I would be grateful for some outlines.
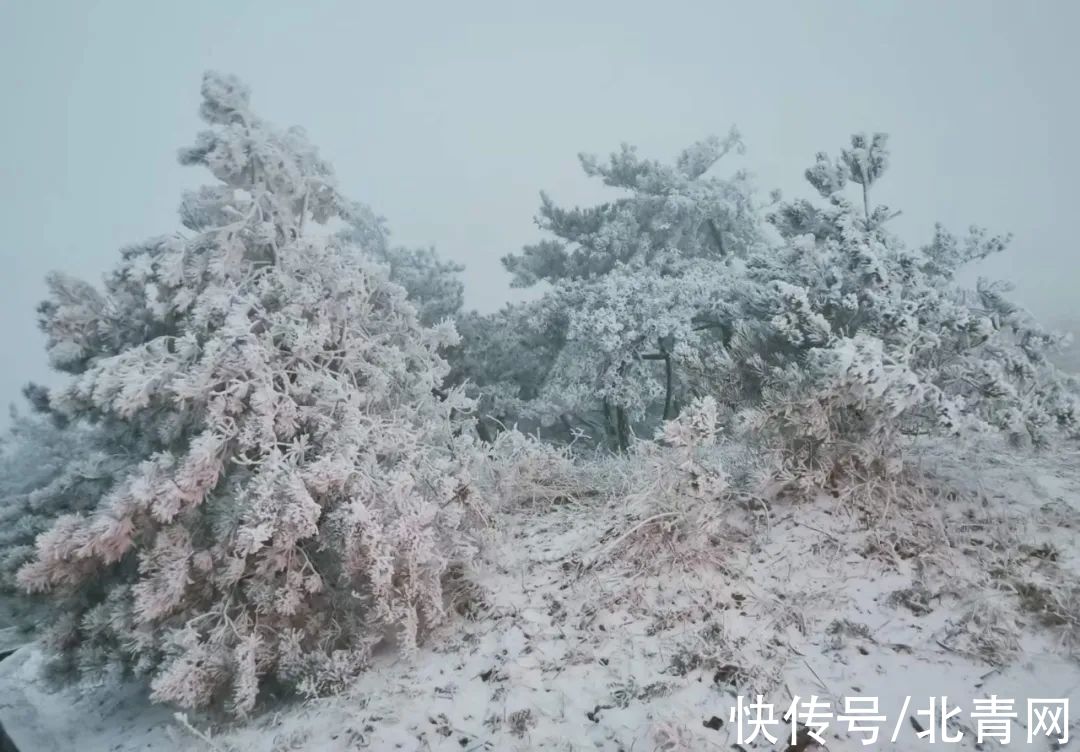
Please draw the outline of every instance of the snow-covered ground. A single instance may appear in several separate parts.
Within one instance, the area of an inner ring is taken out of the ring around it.
[[[642,507],[596,496],[520,505],[495,512],[483,560],[463,577],[455,615],[412,658],[386,654],[343,696],[282,705],[239,727],[193,717],[185,729],[166,708],[146,706],[142,687],[106,685],[80,695],[73,690],[49,694],[35,678],[39,655],[27,647],[0,664],[0,719],[23,752],[171,750],[533,750],[789,750],[789,725],[782,722],[768,729],[778,742],[742,741],[730,715],[740,696],[764,695],[780,718],[794,698],[815,695],[838,714],[846,697],[879,697],[879,740],[869,747],[833,717],[823,735],[830,750],[927,748],[915,727],[932,728],[924,709],[937,697],[962,710],[946,727],[964,738],[952,748],[975,749],[974,701],[994,695],[1015,700],[1011,743],[1003,748],[1080,749],[1080,453],[1070,450],[1035,457],[990,445],[962,448],[934,442],[914,448],[913,462],[929,480],[927,493],[868,486],[849,496],[731,506],[701,545],[666,515],[642,516]],[[1045,736],[1027,745],[1027,706],[1028,698],[1071,699],[1071,740],[1058,748]],[[810,749],[803,735],[793,749]]]

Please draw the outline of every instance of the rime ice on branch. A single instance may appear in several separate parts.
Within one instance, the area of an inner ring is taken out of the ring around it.
[[[1003,250],[1009,240],[974,227],[962,242],[938,226],[931,242],[921,249],[909,249],[887,227],[896,212],[872,202],[873,188],[888,166],[887,137],[877,133],[871,138],[857,134],[835,162],[822,152],[805,176],[827,202],[823,207],[804,200],[781,205],[768,217],[782,235],[784,244],[748,258],[746,278],[730,292],[740,317],[727,353],[724,382],[745,410],[742,417],[759,440],[778,450],[801,483],[817,485],[839,482],[843,476],[893,472],[900,467],[902,435],[933,433],[956,434],[963,430],[1000,430],[1016,442],[1042,444],[1080,431],[1076,384],[1046,360],[1058,339],[1005,297],[1006,287],[981,281],[974,292],[958,285],[955,272],[964,264]],[[849,181],[860,186],[861,200],[854,204],[843,193]]]
[[[422,629],[443,618],[442,577],[451,563],[474,555],[469,519],[474,510],[466,450],[450,415],[469,406],[458,390],[441,391],[448,367],[437,351],[457,338],[451,323],[425,329],[401,287],[388,281],[383,270],[366,267],[332,226],[352,222],[360,209],[339,194],[331,170],[298,129],[277,132],[250,112],[248,90],[234,78],[209,73],[203,81],[201,114],[210,127],[179,155],[182,163],[206,167],[218,180],[184,196],[179,211],[188,233],[158,238],[125,250],[102,290],[56,276],[41,315],[53,364],[73,377],[49,396],[52,409],[72,420],[96,424],[104,435],[98,449],[125,454],[131,467],[82,511],[60,517],[37,541],[35,557],[18,574],[23,587],[61,599],[52,641],[71,666],[88,673],[115,662],[152,678],[153,697],[188,707],[222,703],[240,715],[253,709],[262,679],[270,676],[310,693],[338,687],[364,665],[373,646],[390,635],[406,650],[414,646]]]
[[[678,404],[704,392],[699,376],[707,367],[708,351],[720,334],[714,314],[727,303],[716,294],[730,285],[726,280],[739,269],[739,260],[762,241],[748,177],[739,171],[728,179],[709,174],[716,164],[742,144],[734,130],[726,139],[709,138],[684,150],[671,166],[642,158],[626,144],[605,163],[593,156],[580,156],[585,173],[624,193],[620,198],[594,207],[563,209],[545,195],[537,223],[553,237],[502,259],[516,286],[529,286],[543,280],[553,286],[536,308],[547,329],[557,334],[547,346],[552,355],[539,396],[548,415],[558,414],[589,422],[589,413],[599,414],[600,431],[607,430],[613,444],[625,449],[633,422],[675,416]]]

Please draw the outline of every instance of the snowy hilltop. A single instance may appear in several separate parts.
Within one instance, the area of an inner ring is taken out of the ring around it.
[[[1067,749],[1080,682],[1080,554],[1074,533],[1080,501],[1080,386],[1061,348],[1068,342],[1015,303],[1005,282],[960,283],[960,270],[1006,248],[1010,239],[976,227],[959,236],[938,225],[914,247],[890,228],[899,211],[875,202],[891,163],[887,136],[857,134],[834,156],[821,152],[805,172],[813,198],[760,198],[748,173],[721,174],[727,155],[743,150],[738,132],[697,142],[663,164],[626,145],[606,159],[581,155],[582,169],[612,191],[610,202],[567,209],[545,194],[536,220],[546,237],[501,261],[515,284],[536,294],[489,315],[465,310],[460,264],[392,243],[384,219],[341,193],[331,168],[299,128],[279,130],[253,113],[249,89],[234,77],[209,72],[202,84],[204,130],[179,157],[212,177],[180,200],[182,230],[127,247],[99,286],[56,272],[38,312],[57,386],[30,385],[0,455],[0,578],[9,642],[23,645],[0,664],[1,723],[18,749],[630,750],[919,748],[932,740],[975,750],[1015,742]]]

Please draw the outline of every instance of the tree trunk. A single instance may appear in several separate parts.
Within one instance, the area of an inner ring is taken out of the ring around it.
[[[491,444],[495,438],[490,429],[485,422],[483,416],[479,416],[477,420],[476,429],[479,437],[485,444]]]
[[[629,438],[630,430],[625,407],[619,406],[616,409],[616,420],[618,447],[621,452],[625,452],[629,446]]]
[[[609,446],[613,446],[617,445],[617,432],[611,412],[611,407],[608,400],[605,398],[602,404],[604,420],[604,427],[606,436]]]
[[[726,251],[723,242],[722,235],[714,220],[710,218],[707,222],[712,238],[721,256],[726,256]]]
[[[669,420],[673,418],[673,374],[670,354],[665,354],[665,367],[666,389],[663,417],[664,420]]]

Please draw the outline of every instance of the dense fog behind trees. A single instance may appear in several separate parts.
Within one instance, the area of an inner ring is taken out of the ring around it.
[[[798,195],[802,178],[792,168],[851,131],[884,130],[892,134],[898,163],[881,189],[881,201],[905,208],[893,226],[912,241],[936,220],[958,230],[974,221],[1015,233],[1014,245],[975,273],[1017,282],[1017,298],[1046,321],[1069,309],[1077,273],[1069,220],[1078,201],[1079,148],[1069,130],[1078,116],[1071,78],[1079,63],[1069,32],[1078,24],[1076,3],[1052,0],[1032,5],[971,0],[940,4],[829,2],[813,8],[796,3],[682,3],[662,12],[647,2],[551,3],[543,7],[485,2],[412,11],[332,2],[308,8],[239,3],[224,17],[215,3],[200,1],[154,9],[137,3],[0,3],[0,87],[8,116],[0,125],[0,214],[4,221],[0,307],[10,362],[0,373],[0,401],[6,406],[27,381],[49,378],[33,319],[46,271],[59,268],[94,282],[111,266],[115,248],[179,227],[174,198],[198,182],[169,156],[199,126],[192,108],[200,75],[208,66],[237,73],[257,91],[266,116],[280,123],[302,122],[335,166],[347,193],[386,214],[394,242],[413,249],[435,246],[445,260],[465,265],[466,306],[488,312],[531,292],[512,290],[497,260],[542,237],[532,223],[541,188],[561,207],[603,201],[603,189],[579,171],[577,152],[604,154],[626,141],[651,158],[669,159],[689,144],[738,124],[748,149],[731,164],[752,171],[761,187]]]

